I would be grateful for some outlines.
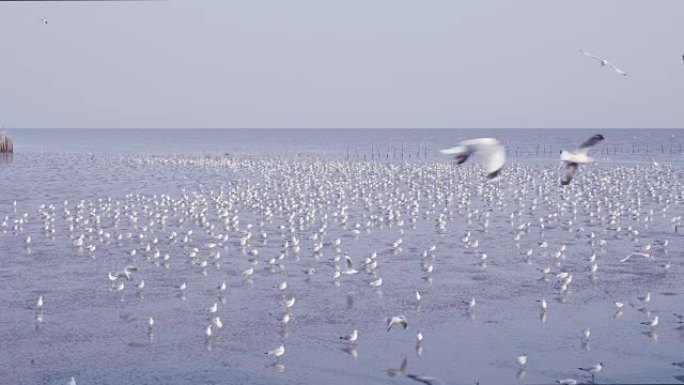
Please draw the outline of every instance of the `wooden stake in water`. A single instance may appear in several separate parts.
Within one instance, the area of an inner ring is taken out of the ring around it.
[[[10,136],[6,134],[2,133],[1,135],[0,133],[0,153],[13,153],[13,142]]]

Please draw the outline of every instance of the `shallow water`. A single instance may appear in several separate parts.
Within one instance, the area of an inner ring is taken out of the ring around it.
[[[0,219],[7,217],[7,227],[0,227],[0,368],[8,383],[63,384],[73,375],[79,383],[185,384],[416,383],[400,375],[391,378],[386,371],[407,360],[406,372],[439,377],[446,383],[550,383],[561,378],[592,379],[575,368],[603,362],[606,368],[595,377],[598,383],[673,383],[684,371],[671,364],[683,360],[684,330],[671,313],[683,313],[682,236],[673,230],[683,212],[681,134],[677,131],[649,130],[649,141],[633,141],[637,131],[610,130],[605,145],[596,148],[596,164],[582,168],[570,187],[559,188],[557,150],[583,141],[591,131],[500,130],[486,135],[501,137],[508,145],[509,163],[498,183],[483,183],[480,169],[471,162],[459,168],[436,150],[482,133],[462,130],[382,130],[360,131],[281,130],[267,131],[14,131],[16,154],[0,159]],[[349,254],[360,273],[333,280],[334,257]],[[112,288],[106,274],[121,271],[128,263],[139,267],[121,292]],[[287,279],[287,297],[296,296],[291,322],[284,327],[278,321],[285,312],[277,284]],[[203,332],[210,322],[206,308],[217,301],[224,328],[207,340]],[[543,281],[540,267],[574,274],[567,294],[561,295],[556,277]],[[378,252],[376,274],[384,279],[380,290],[368,286],[373,278],[362,269],[365,256]],[[637,257],[618,263],[636,247],[652,243],[653,260]],[[410,328],[386,330],[385,317],[404,313]],[[250,251],[258,250],[252,280],[245,280],[240,273],[251,265]],[[327,223],[321,251],[315,254],[312,238]],[[358,328],[360,341],[354,346],[337,339]],[[283,343],[287,353],[279,360],[263,354]],[[208,248],[215,234],[227,234],[229,239],[216,248]],[[192,230],[188,243],[167,241],[174,230],[180,237]],[[639,323],[659,314],[661,323],[653,330]],[[515,356],[528,354],[527,370],[520,374]],[[592,278],[588,257],[596,251],[599,269]],[[461,240],[468,230],[480,246],[470,248]],[[549,307],[543,322],[538,300],[544,293]],[[653,296],[645,311],[637,297],[648,292]],[[625,302],[623,313],[616,317],[613,301]],[[43,311],[34,309],[38,294],[46,299]],[[253,234],[246,248],[238,243],[248,230]],[[463,303],[474,296],[478,305],[470,312]],[[267,262],[283,253],[282,269]],[[94,251],[73,245],[79,235]],[[592,330],[588,344],[579,335],[587,326]],[[216,287],[225,279],[229,290],[220,296]],[[433,260],[434,272],[426,273],[420,266]],[[426,337],[420,346],[415,342],[417,329]],[[302,271],[314,267],[317,272],[308,280]],[[156,320],[150,335],[146,322],[150,315]],[[188,288],[182,297],[177,287],[185,280]],[[562,244],[568,246],[562,257],[554,257]],[[416,305],[415,290],[422,292],[421,306]],[[134,286],[143,278],[147,286],[141,291]],[[538,218],[547,217],[542,236]],[[170,254],[167,263],[153,254]],[[299,252],[292,245],[293,236],[300,241]],[[401,250],[390,246],[401,237]],[[654,242],[668,239],[666,249]],[[330,243],[340,238],[339,249]]]

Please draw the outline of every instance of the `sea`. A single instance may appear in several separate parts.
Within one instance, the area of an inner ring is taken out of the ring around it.
[[[679,225],[684,208],[684,130],[565,129],[250,129],[228,130],[188,129],[10,129],[15,151],[0,157],[0,384],[66,384],[72,376],[78,384],[388,384],[434,383],[455,384],[545,384],[569,377],[585,383],[684,383],[684,320],[675,314],[684,314],[684,241]],[[496,137],[506,146],[507,164],[497,181],[485,181],[476,158],[461,166],[438,151],[476,137]],[[581,167],[571,185],[562,189],[557,182],[564,169],[558,155],[600,132],[606,138],[590,153],[596,162]],[[402,314],[409,320],[407,329],[395,324],[388,332],[386,318]],[[605,367],[593,377],[580,369],[602,362]],[[129,278],[107,278],[121,273],[126,265],[136,267]],[[359,336],[355,344],[339,338],[356,329]],[[265,354],[282,344],[286,351],[280,358]],[[346,269],[346,256],[358,274],[337,274]],[[529,359],[523,368],[515,359],[525,353]],[[282,303],[294,296],[296,303],[288,310]],[[574,277],[562,290],[564,272]],[[35,305],[39,295],[45,301],[41,310]],[[645,325],[658,315],[658,326]],[[599,265],[592,275],[590,258]],[[206,310],[217,302],[217,314]],[[381,277],[381,287],[369,285]],[[219,315],[222,329],[212,318]],[[288,289],[277,289],[286,280]]]

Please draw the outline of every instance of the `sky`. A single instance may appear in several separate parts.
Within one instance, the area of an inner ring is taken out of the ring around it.
[[[684,1],[678,0],[471,0],[169,0],[142,2],[38,2],[0,1],[0,123],[9,128],[516,128],[684,128]],[[580,48],[607,58],[630,75],[625,78],[578,52]]]

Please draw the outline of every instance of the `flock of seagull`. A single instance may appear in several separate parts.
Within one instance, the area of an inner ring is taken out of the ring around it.
[[[494,179],[499,176],[505,163],[506,153],[505,147],[500,140],[493,138],[479,138],[462,141],[458,146],[440,151],[442,154],[453,155],[459,165],[462,164],[472,155],[479,156],[483,165],[487,179]],[[603,135],[599,134],[593,136],[581,144],[577,149],[570,151],[562,150],[560,158],[566,165],[566,170],[560,181],[561,185],[568,185],[575,174],[580,164],[588,164],[593,162],[592,158],[587,155],[591,148],[605,139]]]
[[[573,150],[559,154],[566,168],[560,177],[560,190],[552,172],[518,165],[505,168],[505,147],[498,138],[469,139],[441,152],[455,157],[457,164],[442,162],[417,164],[254,158],[169,156],[165,157],[139,157],[128,161],[138,167],[204,168],[230,171],[236,178],[216,189],[183,190],[180,196],[129,194],[122,198],[104,197],[42,203],[35,212],[22,211],[15,201],[6,215],[0,217],[0,233],[20,237],[27,252],[41,247],[41,239],[68,241],[69,247],[80,255],[89,255],[102,272],[98,280],[123,301],[127,294],[141,295],[155,285],[168,285],[168,295],[186,301],[186,293],[195,289],[189,279],[154,282],[147,275],[153,270],[181,269],[190,277],[215,281],[213,298],[202,305],[205,322],[197,325],[209,350],[226,327],[234,327],[226,313],[224,297],[238,294],[235,286],[255,284],[264,275],[283,276],[271,292],[279,298],[277,325],[281,339],[263,349],[277,371],[284,371],[290,324],[297,321],[296,308],[311,299],[294,294],[288,280],[330,280],[333,289],[360,282],[359,290],[378,292],[389,283],[417,274],[423,277],[423,286],[413,288],[406,302],[420,306],[439,273],[439,266],[450,252],[458,260],[474,256],[474,264],[486,274],[488,264],[497,265],[497,257],[485,238],[490,233],[521,255],[521,268],[535,267],[541,274],[541,298],[536,299],[543,323],[549,310],[548,296],[557,293],[560,303],[570,296],[578,280],[596,279],[601,261],[612,266],[646,262],[666,274],[670,269],[668,238],[658,238],[642,244],[640,234],[656,221],[665,221],[672,235],[680,228],[684,190],[673,166],[643,168],[625,167],[583,173],[579,184],[571,185],[579,166],[593,162],[588,150],[605,139],[596,134]],[[451,227],[463,228],[463,238],[446,240],[448,246],[405,244],[403,239],[423,223],[435,222],[434,233],[445,235]],[[364,337],[360,332],[369,321],[362,316],[343,333],[330,337],[356,358],[358,344]],[[406,306],[386,315],[383,334],[407,329],[414,324]],[[558,232],[588,245],[592,251],[586,262],[574,259],[567,241],[556,244],[549,235]],[[646,316],[640,326],[655,331],[661,319],[647,308],[651,300],[650,291],[638,299],[635,307]],[[402,377],[427,384],[443,383],[438,378],[408,372],[406,359],[398,369],[387,370],[390,377]],[[47,321],[43,314],[50,311],[50,291],[33,298],[37,330]],[[143,317],[149,341],[153,345],[159,316],[151,313]],[[607,246],[620,243],[633,248],[612,262],[606,254]],[[472,314],[479,305],[474,294],[462,299],[462,306],[454,306]],[[523,375],[534,358],[523,354],[511,358]],[[580,369],[594,379],[604,368],[603,361]],[[416,351],[421,353],[425,330],[419,325],[415,333]],[[383,230],[396,236],[386,245],[372,234]],[[349,245],[366,241],[366,255],[353,254]],[[578,338],[588,343],[592,331],[583,328]],[[617,299],[613,305],[618,318],[625,306]],[[575,377],[556,380],[567,385],[580,383]],[[104,270],[114,260],[121,264],[119,269]],[[480,164],[460,166],[473,156]],[[277,243],[278,253],[264,245]],[[486,181],[474,175],[484,171]],[[442,246],[453,250],[440,253]],[[676,322],[684,322],[678,312]]]

